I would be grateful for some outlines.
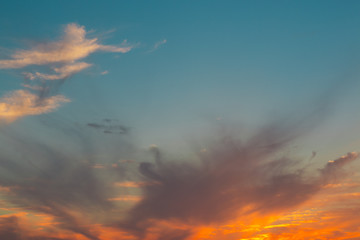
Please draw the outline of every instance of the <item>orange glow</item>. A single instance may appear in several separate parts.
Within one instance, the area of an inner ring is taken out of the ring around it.
[[[268,214],[251,213],[242,215],[237,219],[226,223],[203,226],[191,221],[183,222],[172,219],[165,221],[152,220],[145,235],[140,238],[133,233],[121,228],[100,223],[98,219],[92,218],[81,212],[68,209],[67,212],[76,219],[79,224],[93,234],[100,240],[115,240],[119,239],[130,240],[158,240],[165,233],[172,237],[179,235],[182,240],[299,240],[311,240],[315,239],[322,240],[328,239],[341,240],[360,238],[360,229],[358,213],[360,209],[360,181],[348,179],[341,183],[332,183],[327,185],[314,197],[291,211],[285,212],[275,212]],[[64,228],[61,222],[53,216],[29,211],[18,208],[9,208],[4,205],[3,212],[0,216],[0,228],[7,227],[5,220],[16,216],[19,230],[27,236],[32,237],[84,240],[91,239],[81,234]],[[124,195],[108,200],[124,202],[135,202],[141,200],[141,196],[131,195]],[[120,187],[139,187],[142,182],[120,182],[113,185]],[[5,194],[12,189],[3,188]]]
[[[210,228],[202,228],[188,240],[205,239],[233,240],[237,239],[246,240],[265,239],[263,240],[294,239],[299,240],[303,239],[307,240],[314,239],[334,239],[338,240],[347,239],[356,239],[360,237],[360,220],[358,213],[360,210],[360,193],[359,184],[354,182],[349,183],[328,185],[320,194],[310,201],[306,202],[299,210],[283,214],[277,214],[267,217],[259,217],[259,219],[254,219],[251,224],[246,220],[241,219],[232,224],[217,226]]]
[[[138,188],[149,184],[150,183],[142,182],[126,181],[122,182],[118,182],[114,183],[115,186],[120,187],[134,188]]]
[[[125,201],[136,202],[141,200],[141,197],[140,196],[130,195],[123,195],[125,196],[121,196],[113,198],[107,199],[110,201]]]

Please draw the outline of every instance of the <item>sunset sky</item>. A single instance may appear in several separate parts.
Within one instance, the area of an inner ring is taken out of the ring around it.
[[[0,240],[183,240],[323,240],[327,239],[360,240],[360,70],[360,1],[50,1],[5,1],[0,8]]]

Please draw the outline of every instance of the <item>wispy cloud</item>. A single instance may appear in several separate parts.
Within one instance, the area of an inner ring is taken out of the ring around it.
[[[139,182],[129,181],[126,181],[122,182],[117,182],[113,184],[118,187],[133,188],[139,188],[149,184],[148,182]]]
[[[86,239],[98,239],[95,234],[84,226],[88,218],[83,214],[90,209],[96,209],[99,211],[110,209],[112,205],[107,199],[114,196],[108,193],[108,187],[104,184],[100,178],[97,178],[90,163],[79,161],[68,156],[59,149],[55,149],[50,147],[45,144],[41,144],[36,141],[30,142],[14,139],[13,136],[9,136],[23,153],[30,150],[31,154],[24,156],[26,160],[15,157],[10,160],[0,156],[0,170],[1,174],[0,181],[5,186],[12,186],[16,185],[8,195],[12,202],[25,209],[54,217],[58,223],[58,227],[86,236]],[[5,172],[11,173],[12,177],[8,178],[9,174],[4,174]]]
[[[54,70],[56,74],[47,74],[38,72],[32,73],[24,73],[25,76],[31,80],[38,79],[36,78],[47,80],[55,80],[64,79],[77,73],[93,65],[83,62],[77,62],[79,63],[68,64],[60,67],[56,67],[52,68]]]
[[[84,26],[71,23],[65,26],[63,35],[60,40],[46,43],[38,44],[31,48],[26,50],[17,50],[11,55],[9,59],[0,59],[0,69],[20,69],[29,66],[42,66],[42,72],[36,71],[22,73],[25,77],[25,83],[21,85],[30,90],[20,90],[9,93],[0,100],[0,119],[6,119],[6,122],[11,122],[19,118],[31,115],[35,115],[52,112],[64,102],[69,102],[69,100],[63,96],[56,93],[59,86],[63,84],[65,79],[92,66],[92,64],[80,61],[77,61],[87,57],[91,54],[98,51],[124,53],[130,51],[133,47],[125,40],[117,46],[101,44],[97,38],[87,38],[87,33]],[[45,80],[57,81],[57,84],[47,84]]]
[[[122,196],[108,199],[110,201],[128,201],[137,202],[141,200],[141,196],[125,195],[126,196]]]
[[[45,44],[40,44],[28,50],[19,50],[12,54],[10,59],[4,60],[0,60],[0,68],[22,68],[29,65],[45,65],[59,63],[72,63],[77,60],[82,59],[97,51],[117,52],[124,53],[129,51],[133,48],[124,41],[121,46],[103,45],[99,43],[97,38],[90,39],[86,38],[86,32],[84,26],[80,26],[76,24],[72,23],[66,26],[63,38],[59,41],[52,42]]]
[[[153,49],[151,49],[147,52],[150,52],[148,53],[156,51],[158,48],[167,43],[167,39],[163,39],[163,40],[156,42],[152,48]]]
[[[8,69],[13,68],[22,68],[31,65],[44,65],[49,66],[49,70],[53,71],[55,74],[42,73],[38,72],[32,73],[27,72],[23,73],[30,79],[33,80],[37,78],[47,80],[57,80],[66,78],[91,66],[92,65],[84,62],[75,62],[85,58],[91,54],[98,51],[125,53],[129,51],[134,47],[125,40],[118,46],[100,44],[98,38],[87,38],[86,35],[85,27],[72,23],[65,26],[64,34],[61,40],[47,43],[45,44],[39,44],[28,50],[19,50],[12,54],[10,59],[0,60],[0,69],[4,68]]]
[[[100,123],[88,123],[87,126],[91,128],[98,129],[103,131],[103,133],[112,134],[112,133],[117,134],[126,134],[129,132],[129,128],[125,126],[118,123],[118,120],[114,119],[102,119],[104,120]]]

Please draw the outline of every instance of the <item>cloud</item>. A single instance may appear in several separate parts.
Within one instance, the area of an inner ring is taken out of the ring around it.
[[[320,203],[326,204],[325,208],[319,208],[318,204],[314,200],[307,204],[307,207],[293,213],[286,215],[275,222],[271,225],[264,228],[262,231],[254,232],[251,237],[255,238],[259,237],[260,233],[267,235],[269,239],[286,239],[292,236],[298,236],[293,239],[303,239],[307,240],[316,239],[360,239],[360,228],[358,222],[358,213],[360,209],[359,198],[360,194],[353,201],[349,200],[345,200],[340,198],[334,199],[332,195],[340,195],[336,192],[346,190],[344,189],[338,189],[332,194],[328,192],[320,193],[317,197]]]
[[[0,239],[13,240],[57,240],[74,239],[74,234],[68,233],[66,234],[62,233],[60,235],[52,225],[56,225],[50,222],[42,222],[42,228],[38,228],[38,226],[32,224],[31,220],[33,221],[35,220],[30,218],[28,213],[24,212],[25,213],[18,214],[4,215],[0,216]],[[45,225],[47,228],[45,231],[43,228]]]
[[[291,129],[262,130],[246,143],[241,143],[231,136],[227,136],[207,148],[207,151],[200,154],[200,162],[165,160],[158,148],[152,150],[155,156],[155,163],[147,162],[140,163],[139,170],[145,180],[157,183],[142,186],[144,194],[140,202],[129,211],[127,219],[118,225],[128,229],[142,239],[147,235],[150,229],[156,226],[156,221],[177,221],[188,225],[208,225],[219,224],[238,219],[246,219],[252,216],[264,217],[279,214],[291,210],[315,196],[328,182],[334,180],[332,174],[341,170],[344,166],[357,158],[358,153],[350,153],[328,164],[320,170],[317,177],[307,175],[304,167],[299,166],[299,162],[287,157],[279,157],[279,153],[291,142]]]
[[[46,74],[38,72],[32,73],[24,73],[25,76],[31,80],[33,80],[37,78],[39,79],[50,80],[56,80],[68,78],[68,77],[73,75],[93,65],[83,62],[79,62],[77,63],[65,65],[61,67],[54,67],[53,70],[58,74]]]
[[[321,190],[334,181],[333,175],[357,158],[357,154],[353,152],[328,163],[318,171],[314,170],[314,175],[308,175],[301,163],[282,154],[294,137],[293,128],[271,127],[262,128],[251,138],[244,142],[240,141],[234,136],[226,134],[206,146],[207,151],[199,152],[198,158],[183,160],[168,158],[158,146],[152,144],[149,151],[155,157],[154,161],[143,161],[139,164],[130,164],[120,163],[119,159],[126,158],[124,151],[128,148],[123,142],[104,142],[101,135],[92,140],[86,134],[91,128],[103,130],[102,125],[118,123],[114,119],[104,119],[101,123],[93,123],[89,126],[77,125],[66,132],[66,136],[76,137],[80,140],[80,144],[73,139],[65,140],[66,144],[78,148],[84,148],[85,155],[71,154],[62,147],[45,144],[16,135],[11,131],[2,131],[0,149],[0,184],[8,201],[19,208],[52,216],[58,230],[80,235],[85,239],[120,239],[115,236],[111,238],[101,235],[100,226],[116,230],[131,240],[154,240],[167,239],[171,240],[199,239],[201,227],[221,226],[240,219],[244,225],[238,225],[237,240],[246,229],[246,221],[265,221],[297,208],[311,199]],[[106,154],[100,156],[96,149],[101,148],[101,143],[107,146]],[[265,228],[268,232],[278,230],[281,223],[273,223],[274,227]],[[120,167],[106,167],[98,169],[93,166],[110,166],[116,162]],[[106,164],[104,159],[109,156],[115,160]],[[139,150],[131,149],[133,156],[139,156]],[[109,144],[116,148],[116,152],[108,151]],[[59,126],[53,123],[49,125],[60,131]],[[208,233],[209,239],[234,239],[236,238],[213,238]],[[97,226],[98,231],[93,230],[93,225]],[[63,136],[57,133],[57,138]],[[16,150],[18,154],[11,154]]]
[[[126,196],[122,196],[108,199],[110,201],[129,201],[134,202],[132,201],[136,202],[140,200],[141,198],[141,196],[125,195]]]
[[[90,39],[86,38],[86,32],[84,26],[80,26],[76,24],[72,23],[65,26],[64,35],[60,41],[52,42],[45,44],[40,44],[28,50],[19,50],[12,54],[10,59],[4,60],[0,60],[0,68],[6,69],[13,68],[22,68],[31,65],[44,65],[61,63],[64,64],[69,64],[73,63],[77,60],[82,59],[97,51],[118,52],[125,53],[131,50],[131,46],[127,45],[126,41],[122,43],[122,46],[103,45],[99,43],[97,38]]]
[[[121,149],[123,143],[103,142],[99,135],[94,141],[78,131],[79,126],[66,129],[68,136],[75,136],[83,141],[79,145],[67,140],[65,145],[82,149],[86,154],[70,154],[61,146],[51,146],[34,141],[5,135],[4,144],[0,144],[0,185],[2,194],[7,194],[7,200],[18,207],[52,216],[57,223],[58,229],[72,232],[86,239],[109,239],[92,230],[93,225],[117,229],[130,235],[129,239],[176,240],[189,239],[196,231],[198,226],[214,226],[238,219],[250,221],[254,218],[260,221],[292,210],[305,203],[337,177],[342,168],[356,159],[358,154],[353,152],[328,163],[313,176],[307,174],[309,170],[302,166],[301,162],[283,154],[290,143],[306,130],[298,126],[302,124],[309,128],[309,121],[303,119],[292,124],[270,125],[260,129],[253,137],[244,142],[237,140],[237,136],[225,134],[198,153],[198,157],[185,160],[173,159],[166,156],[157,145],[152,145],[150,151],[154,156],[154,161],[146,161],[141,158],[133,164],[123,164],[117,159],[128,158]],[[77,61],[96,51],[116,51],[117,47],[100,45],[96,39],[86,39],[84,27],[69,24],[62,40],[44,45],[39,45],[29,50],[16,52],[10,60],[1,60],[0,64],[19,68],[32,65],[46,65],[53,73],[28,72],[24,73],[30,83],[43,83],[41,86],[26,84],[32,91],[20,90],[9,93],[1,99],[0,108],[3,120],[10,122],[23,116],[47,113],[56,110],[63,102],[70,101],[61,95],[55,95],[58,86],[62,84],[64,79],[89,67],[88,63]],[[104,133],[127,133],[128,129],[112,119],[105,119],[101,122],[88,122],[86,126],[80,125],[86,130],[100,130]],[[2,223],[5,236],[16,238],[15,232],[21,232],[14,218]],[[105,154],[101,155],[97,151],[100,144],[107,145]],[[39,57],[32,62],[26,56],[39,52]],[[115,158],[114,162],[104,164],[105,158]],[[313,120],[319,118],[319,111],[314,111]],[[74,47],[74,53],[66,50],[70,45]],[[131,209],[124,208],[122,204],[131,204]],[[134,156],[139,156],[138,150],[132,150]],[[57,46],[62,42],[65,50]],[[113,152],[107,149],[112,147],[117,149]],[[279,225],[270,229],[277,229],[284,225]],[[81,54],[76,52],[80,49],[85,51]],[[96,162],[94,156],[101,156]],[[139,166],[136,171],[131,166]],[[61,53],[67,56],[56,56]]]
[[[60,40],[47,43],[38,44],[27,50],[17,50],[11,55],[10,59],[0,59],[0,69],[18,69],[31,66],[35,71],[23,72],[26,81],[21,85],[31,90],[20,90],[9,93],[0,100],[0,119],[5,119],[8,123],[25,116],[42,114],[51,112],[58,108],[62,102],[70,101],[61,95],[57,95],[57,91],[67,78],[92,66],[92,64],[84,62],[78,60],[86,58],[91,54],[98,51],[126,53],[134,47],[130,45],[125,41],[118,46],[100,44],[98,38],[87,38],[87,33],[84,26],[71,23],[65,26],[63,37]],[[36,71],[33,65],[42,66],[42,72]],[[109,133],[113,132],[107,129],[103,132]],[[48,83],[43,80],[48,80],[53,83]]]
[[[52,96],[44,99],[40,99],[40,97],[26,90],[17,90],[9,93],[0,99],[0,119],[6,122],[10,122],[14,121],[19,118],[26,116],[33,115],[38,115],[51,112],[55,110],[63,103],[71,101],[65,97],[61,95]]]
[[[339,158],[338,159],[329,161],[323,169],[320,169],[321,172],[325,179],[328,178],[332,178],[337,177],[338,174],[340,174],[338,170],[340,168],[349,163],[353,161],[359,157],[359,153],[355,152],[350,152],[343,156],[342,156]]]
[[[350,152],[343,156],[342,156],[339,158],[338,159],[329,161],[325,168],[322,170],[327,171],[331,171],[328,169],[335,169],[339,167],[343,166],[348,163],[354,160],[359,157],[359,154],[356,152]]]
[[[130,167],[130,164],[122,164],[118,161],[121,157],[126,158],[126,154],[131,147],[126,140],[117,138],[109,147],[109,138],[99,135],[92,138],[93,134],[88,134],[91,129],[75,123],[71,124],[60,117],[56,118],[43,118],[41,133],[50,134],[60,140],[60,144],[52,144],[46,141],[39,140],[38,134],[29,137],[26,131],[20,131],[16,128],[2,128],[0,132],[0,200],[4,200],[12,208],[16,207],[15,211],[24,211],[51,217],[53,225],[52,231],[57,231],[61,233],[69,233],[69,238],[60,233],[61,239],[74,239],[95,240],[99,239],[100,232],[94,229],[93,225],[104,225],[118,218],[118,213],[125,210],[119,208],[116,204],[121,203],[127,204],[136,200],[132,193],[125,193],[113,183],[122,182],[127,179],[127,171],[123,169],[125,165]],[[93,167],[99,164],[107,167],[100,170]],[[21,239],[30,239],[26,231]],[[41,232],[40,226],[36,224],[36,232]],[[125,201],[115,201],[122,197]],[[0,202],[3,208],[8,206]],[[117,163],[116,167],[109,167]],[[102,147],[104,152],[99,152]]]
[[[88,123],[87,126],[91,128],[103,130],[103,133],[110,134],[114,134],[112,133],[119,134],[126,134],[129,132],[129,128],[120,124],[117,123],[117,120],[109,119],[105,119],[104,118],[103,123]]]
[[[167,43],[167,39],[164,39],[155,43],[151,50],[147,51],[150,52],[148,53],[156,51],[159,47]]]
[[[86,227],[87,222],[91,214],[98,215],[105,211],[110,211],[112,204],[107,199],[113,197],[113,194],[109,194],[108,189],[101,179],[96,176],[93,169],[89,163],[80,161],[65,154],[63,150],[50,147],[45,144],[41,144],[34,140],[32,142],[19,140],[15,136],[9,135],[8,141],[12,140],[13,146],[17,148],[24,156],[20,158],[15,157],[9,158],[5,157],[4,149],[2,149],[3,154],[0,157],[0,183],[4,186],[15,186],[7,196],[8,201],[17,206],[30,211],[43,213],[55,217],[58,227],[84,236],[88,239],[98,239],[96,234]]]
[[[0,219],[0,235],[1,239],[12,239],[14,240],[21,239],[21,234],[19,230],[20,228],[16,217],[12,216],[13,217],[1,218]]]
[[[129,181],[126,181],[122,182],[117,182],[113,184],[118,187],[134,188],[138,188],[143,186],[149,184],[148,182],[139,182]]]

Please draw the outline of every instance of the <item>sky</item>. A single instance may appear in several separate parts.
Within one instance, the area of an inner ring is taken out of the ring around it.
[[[358,1],[195,1],[6,1],[0,7],[0,239],[29,240],[114,240],[118,239],[141,240],[215,240],[330,239],[353,240],[360,239],[359,217],[360,205],[360,115],[359,111],[360,5]]]

